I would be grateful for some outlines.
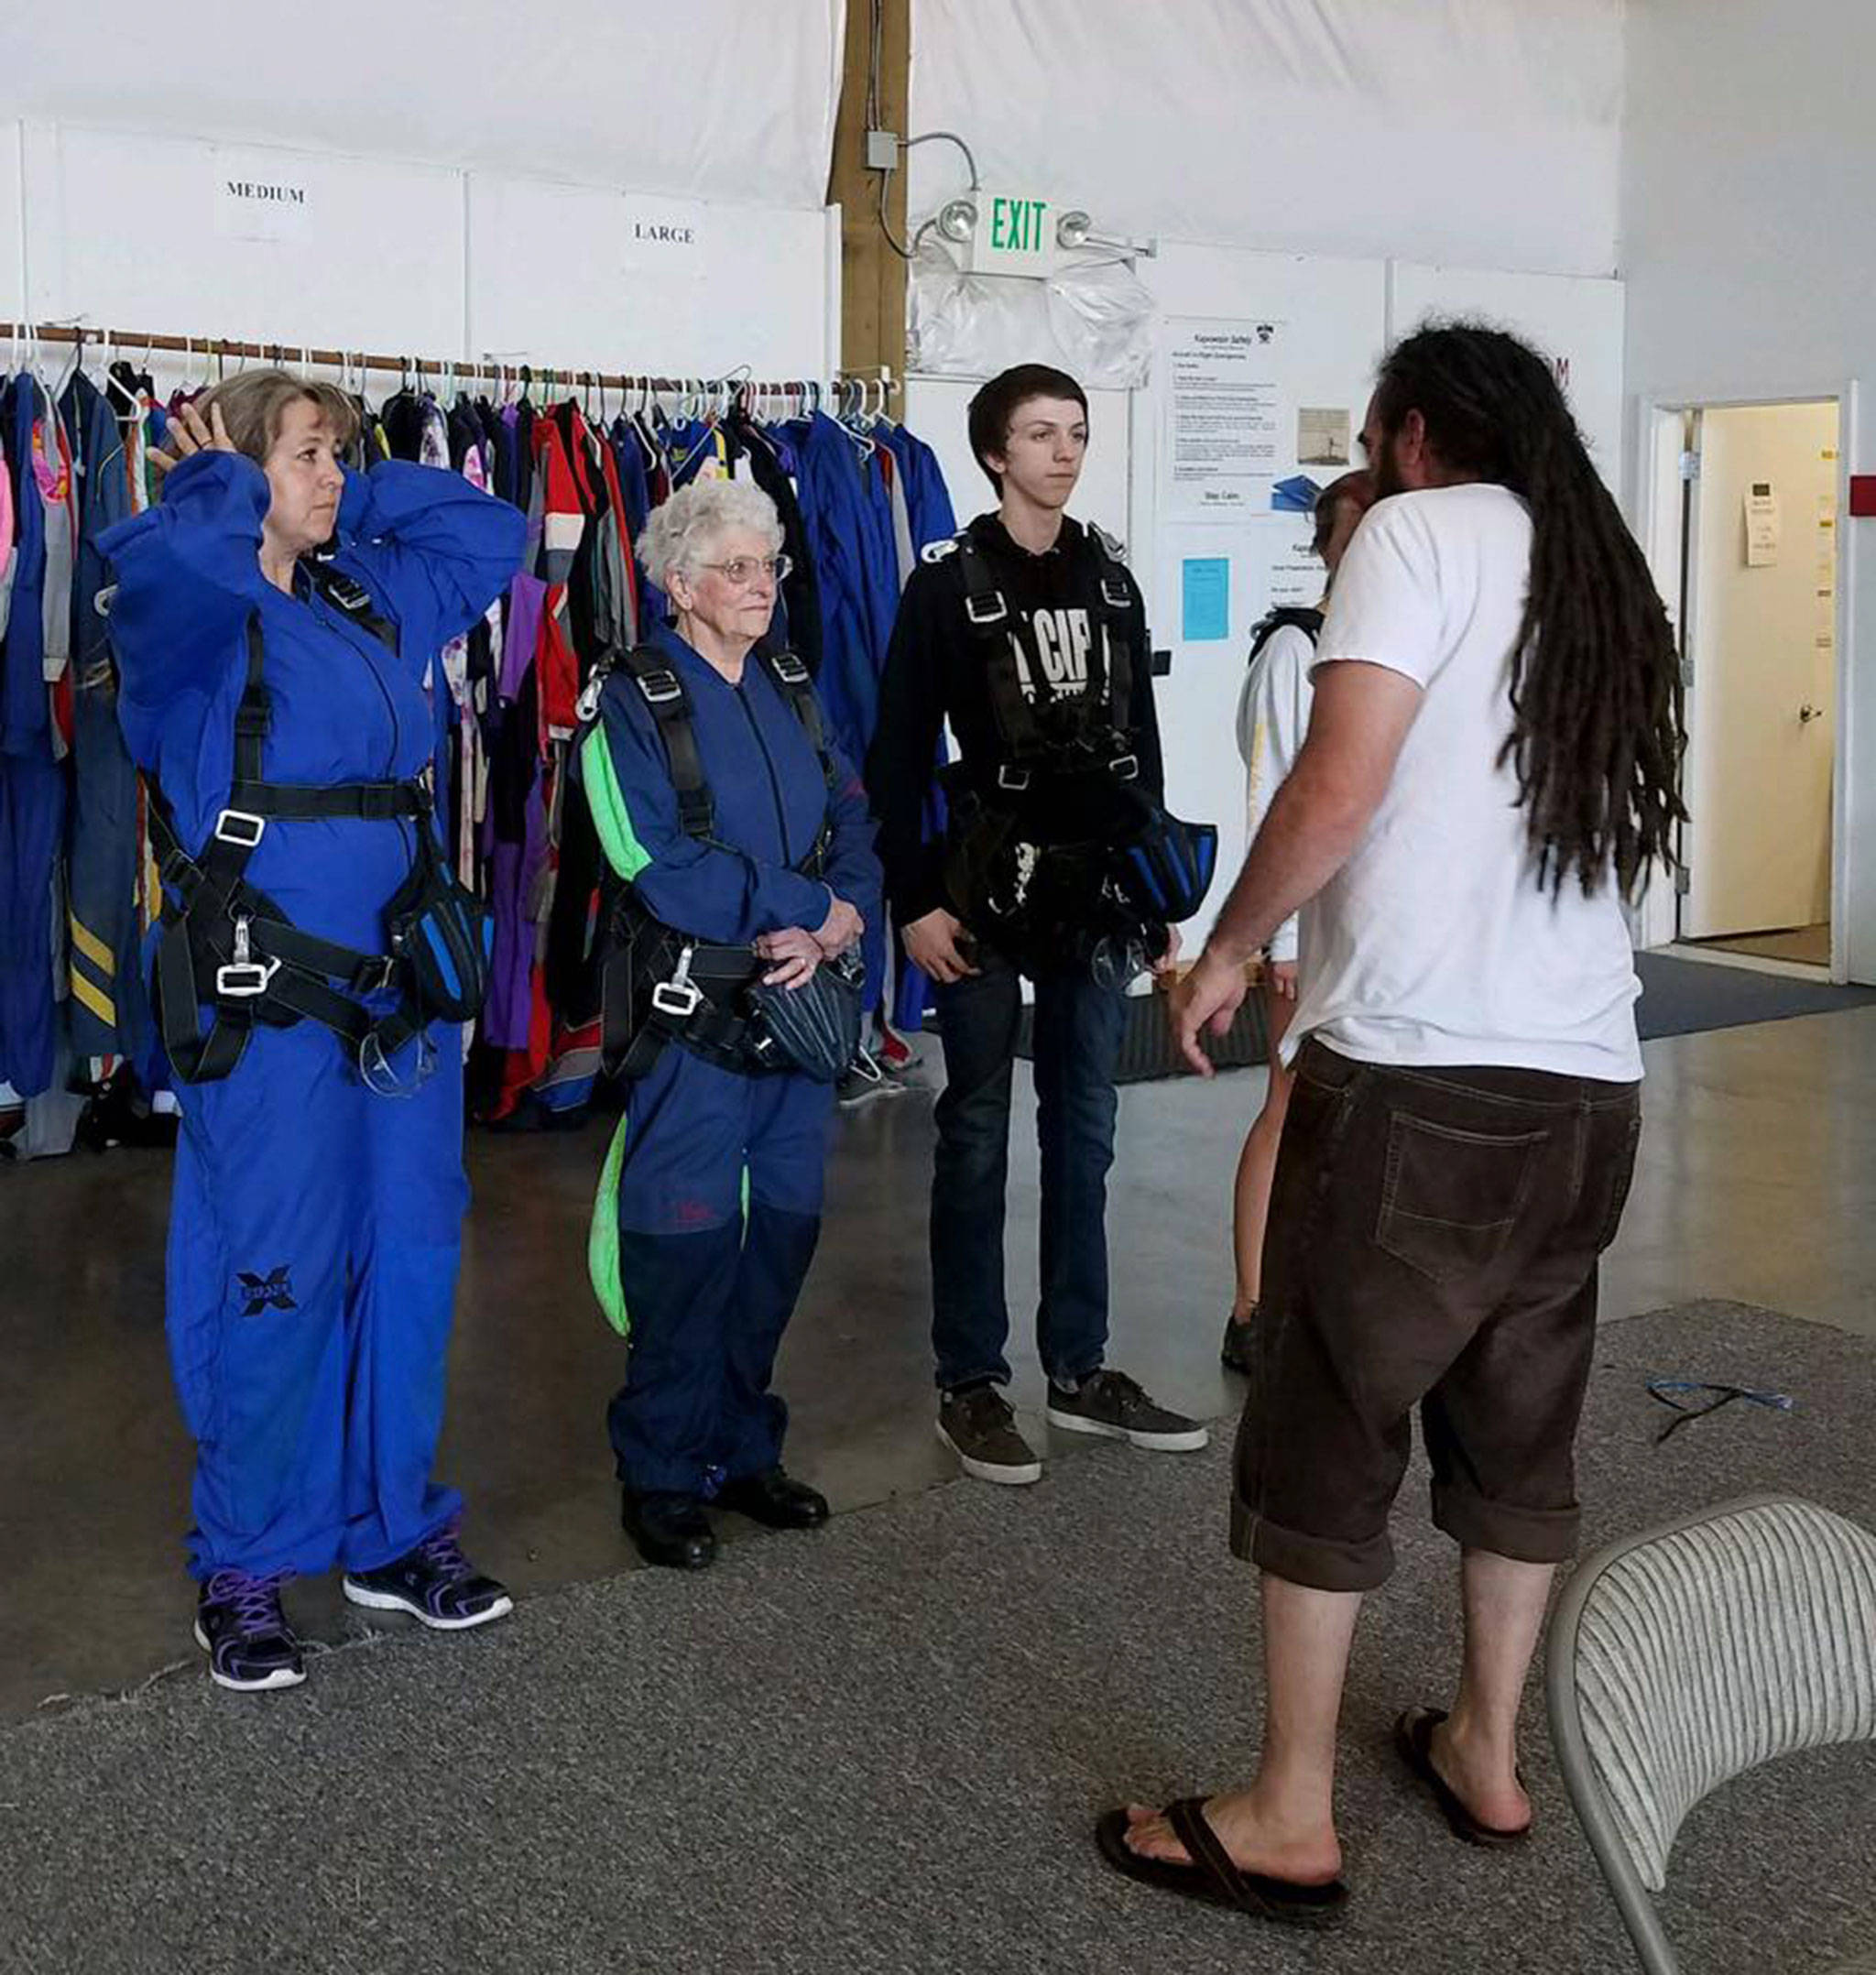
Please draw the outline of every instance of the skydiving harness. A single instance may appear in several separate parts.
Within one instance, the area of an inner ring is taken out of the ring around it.
[[[602,1064],[608,1074],[633,1080],[647,1075],[671,1041],[678,1041],[705,1060],[739,1072],[803,1070],[830,1082],[845,1068],[858,1042],[859,979],[856,955],[823,964],[800,990],[764,990],[760,978],[766,968],[748,946],[708,943],[655,919],[628,881],[617,888],[607,916],[603,981]],[[676,794],[680,825],[691,840],[716,847],[714,798],[704,771],[688,693],[677,671],[657,647],[642,647],[594,669],[578,705],[582,729],[603,750],[604,732],[594,725],[606,680],[616,669],[628,676],[653,717]],[[813,746],[830,798],[839,784],[810,673],[795,653],[755,653]],[[825,867],[833,833],[824,813],[815,841],[796,870],[818,880]],[[604,800],[591,772],[586,778],[589,802]]]
[[[1104,772],[1123,782],[1138,780],[1139,764],[1124,726],[1132,696],[1134,655],[1130,635],[1132,592],[1118,543],[1096,526],[1085,530],[1098,566],[1098,603],[1093,614],[1105,635],[1092,641],[1085,693],[1058,693],[1042,673],[1039,651],[1032,679],[1036,696],[1024,693],[1018,646],[1020,633],[987,556],[969,529],[927,551],[927,555],[956,554],[965,584],[965,617],[972,637],[986,647],[988,694],[1004,750],[995,771],[994,789],[1009,796],[1028,793],[1043,775]]]
[[[1047,680],[1039,648],[1030,652],[1033,694],[1024,692],[1020,630],[987,557],[970,529],[925,551],[933,561],[955,553],[964,580],[965,619],[971,637],[985,648],[987,684],[1003,751],[990,773],[956,762],[942,777],[952,815],[946,884],[965,915],[1026,967],[1085,958],[1120,977],[1164,950],[1169,927],[1196,911],[1209,883],[1216,857],[1216,831],[1178,823],[1140,785],[1140,764],[1128,726],[1137,662],[1129,622],[1135,596],[1117,542],[1097,526],[1085,530],[1099,572],[1085,689],[1075,693],[1058,693]]]
[[[367,1085],[386,1095],[398,1089],[388,1061],[433,1019],[467,1020],[479,1009],[486,988],[493,933],[489,909],[448,871],[435,840],[431,771],[410,780],[312,786],[270,782],[264,774],[264,751],[273,723],[258,612],[246,625],[246,678],[234,717],[234,782],[202,849],[191,857],[179,835],[170,806],[148,774],[150,838],[164,891],[155,963],[155,993],[164,1045],[174,1075],[191,1085],[226,1078],[241,1061],[256,1022],[284,1028],[308,1018],[323,1023],[348,1045]],[[371,955],[306,933],[245,878],[247,863],[273,822],[352,820],[411,823],[417,849],[410,874],[385,908],[388,952]],[[395,651],[396,637],[362,586],[326,564],[301,563],[314,592]],[[375,1011],[365,1001],[397,989],[400,998],[389,1012]],[[212,1006],[215,1020],[206,1037],[200,1031],[199,1004]]]
[[[1302,630],[1314,646],[1318,640],[1325,622],[1325,613],[1318,608],[1296,606],[1275,606],[1253,628],[1247,666],[1254,666],[1266,647],[1279,630],[1289,627]]]

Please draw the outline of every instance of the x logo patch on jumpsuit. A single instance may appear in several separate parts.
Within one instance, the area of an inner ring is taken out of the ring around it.
[[[237,1271],[237,1280],[249,1300],[242,1312],[244,1318],[258,1315],[270,1307],[285,1312],[299,1307],[290,1292],[289,1268],[281,1264],[264,1277],[249,1271]]]

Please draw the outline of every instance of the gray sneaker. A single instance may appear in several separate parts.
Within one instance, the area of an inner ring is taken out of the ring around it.
[[[853,1108],[879,1098],[903,1094],[907,1087],[900,1079],[862,1049],[836,1085],[837,1103],[843,1108]]]
[[[1122,1373],[1103,1368],[1085,1377],[1073,1393],[1050,1382],[1046,1415],[1051,1425],[1067,1431],[1126,1440],[1134,1446],[1159,1451],[1195,1451],[1208,1445],[1208,1428],[1192,1419],[1158,1405],[1135,1380]]]
[[[956,1393],[942,1394],[937,1435],[958,1457],[966,1475],[980,1480],[1001,1485],[1026,1485],[1041,1480],[1042,1465],[1016,1426],[1014,1413],[995,1385],[979,1385]]]

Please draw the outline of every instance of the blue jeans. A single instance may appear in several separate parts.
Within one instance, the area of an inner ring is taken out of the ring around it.
[[[984,949],[979,976],[935,989],[947,1081],[935,1108],[938,1134],[930,1221],[937,1383],[944,1391],[984,1380],[1008,1383],[1004,1238],[1012,1072],[1021,1017],[1020,976],[1008,963]],[[1042,976],[1036,982],[1033,1041],[1041,1167],[1041,1290],[1037,1340],[1044,1371],[1056,1382],[1074,1382],[1101,1366],[1108,1330],[1108,1271],[1105,1224],[1106,1178],[1112,1162],[1118,1102],[1114,1081],[1123,1026],[1124,996],[1077,970]]]

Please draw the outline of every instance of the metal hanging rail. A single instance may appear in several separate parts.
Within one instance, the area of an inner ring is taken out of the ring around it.
[[[538,365],[491,353],[476,357],[447,359],[207,337],[193,337],[66,322],[40,324],[0,322],[0,341],[72,345],[114,349],[118,355],[161,353],[223,362],[233,359],[338,370],[396,374],[408,380],[430,376],[541,383],[545,388],[596,388],[676,395],[746,390],[769,396],[804,393],[850,385],[881,389],[883,400],[902,387],[889,367],[838,373],[834,379],[763,380],[742,376],[683,378]]]

